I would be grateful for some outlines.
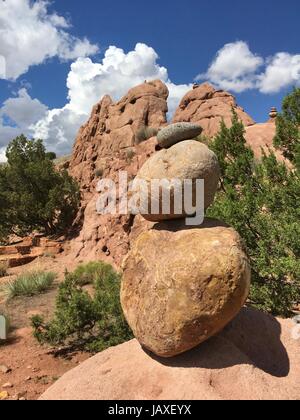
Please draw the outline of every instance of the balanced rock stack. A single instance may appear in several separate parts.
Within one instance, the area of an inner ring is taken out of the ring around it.
[[[153,155],[144,165],[138,173],[134,183],[135,187],[134,190],[138,195],[140,199],[140,211],[146,220],[157,222],[165,220],[179,219],[189,215],[185,210],[184,202],[186,198],[184,194],[190,194],[189,200],[192,208],[195,208],[197,203],[197,185],[196,181],[203,179],[205,184],[204,199],[204,206],[206,210],[213,202],[218,185],[219,179],[219,167],[217,159],[214,153],[208,149],[205,145],[197,141],[188,139],[194,138],[201,134],[202,130],[200,126],[189,123],[178,123],[169,126],[163,129],[158,133],[157,139],[159,146],[164,148]],[[166,184],[160,183],[160,193],[155,196],[153,194],[153,181],[167,181]],[[170,198],[169,209],[169,213],[163,207],[162,201],[163,197]],[[183,191],[184,180],[192,182],[191,192]],[[178,211],[175,201],[181,195],[183,203],[179,203],[181,211]],[[157,211],[153,212],[154,207]]]
[[[238,313],[247,299],[250,285],[250,266],[239,235],[231,228],[216,220],[205,219],[203,225],[192,227],[185,224],[186,213],[154,214],[146,211],[142,215],[148,220],[156,222],[151,230],[140,235],[123,263],[123,275],[121,291],[121,302],[125,316],[136,337],[142,346],[161,357],[172,357],[194,348],[223,329]],[[149,158],[136,177],[145,181],[147,186],[154,179],[168,179],[193,180],[204,179],[204,208],[207,209],[213,202],[218,186],[220,171],[217,158],[205,145],[193,139],[202,133],[201,127],[190,123],[178,123],[162,129],[157,136],[158,144],[164,148]],[[151,187],[140,191],[142,195],[151,195]],[[174,188],[169,191],[171,198]]]

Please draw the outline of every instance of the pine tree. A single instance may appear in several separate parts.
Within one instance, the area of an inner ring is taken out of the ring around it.
[[[273,153],[263,154],[262,161],[256,161],[252,150],[248,147],[244,136],[245,130],[236,113],[233,110],[232,127],[228,129],[222,121],[220,132],[210,146],[218,156],[222,170],[221,187],[214,205],[210,210],[209,214],[226,222],[237,230],[246,243],[252,267],[252,283],[250,299],[251,304],[259,308],[277,315],[288,316],[296,305],[300,302],[300,211],[299,207],[300,197],[300,177],[298,171],[291,171],[282,163],[278,162]]]
[[[300,88],[297,88],[283,100],[282,113],[277,117],[276,124],[276,135],[274,140],[274,144],[277,149],[281,150],[285,158],[289,159],[300,171]]]
[[[48,155],[41,140],[29,140],[24,136],[19,136],[10,143],[7,149],[7,164],[0,168],[0,237],[4,240],[9,234],[13,233],[23,236],[31,233],[36,230],[49,235],[64,231],[72,222],[78,209],[80,194],[76,182],[68,175],[66,171],[58,172],[55,167],[52,159],[54,155]]]

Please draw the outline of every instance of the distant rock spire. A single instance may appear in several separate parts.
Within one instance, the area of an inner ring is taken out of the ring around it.
[[[270,112],[269,115],[271,121],[275,121],[276,118],[278,114],[277,108],[276,107],[272,107]]]

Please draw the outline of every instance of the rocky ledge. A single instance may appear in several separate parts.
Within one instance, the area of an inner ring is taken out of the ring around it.
[[[65,375],[42,395],[41,400],[190,400],[298,400],[300,393],[300,340],[294,340],[291,334],[296,325],[290,320],[279,320],[252,309],[243,309],[238,316],[222,333],[189,352],[171,359],[160,359],[144,351],[136,340],[124,344],[110,349],[93,357]]]

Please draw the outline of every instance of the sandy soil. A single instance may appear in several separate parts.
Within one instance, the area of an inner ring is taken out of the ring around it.
[[[57,273],[57,278],[51,290],[46,293],[30,298],[20,298],[7,302],[0,294],[0,313],[9,316],[11,328],[8,342],[0,344],[0,400],[3,392],[8,395],[7,399],[12,400],[35,400],[50,386],[66,372],[88,358],[91,354],[81,353],[74,354],[65,358],[55,358],[51,353],[51,349],[40,346],[32,336],[32,330],[30,326],[30,317],[36,314],[41,314],[48,320],[53,313],[58,284],[63,280],[65,269],[71,271],[79,264],[66,259],[63,255],[55,258],[40,258],[25,266],[10,269],[8,277],[0,279],[0,286],[22,272],[40,269]],[[7,373],[1,372],[7,368]]]

